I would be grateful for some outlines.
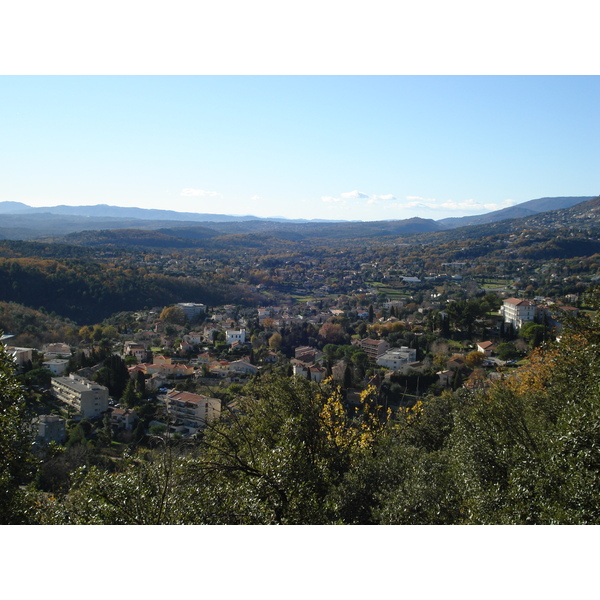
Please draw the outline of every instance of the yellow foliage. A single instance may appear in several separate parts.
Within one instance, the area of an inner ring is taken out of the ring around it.
[[[360,416],[358,420],[349,418],[343,403],[341,390],[338,385],[326,398],[320,416],[328,440],[339,449],[347,450],[352,448],[367,449],[372,445],[381,431],[385,426],[386,419],[382,419],[378,413],[381,408],[374,403],[377,392],[375,386],[370,386],[360,394]],[[390,418],[391,412],[388,408],[386,418]]]

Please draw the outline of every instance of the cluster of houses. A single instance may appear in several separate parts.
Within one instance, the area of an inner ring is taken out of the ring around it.
[[[237,381],[256,374],[260,368],[253,363],[250,353],[252,345],[247,338],[246,319],[233,319],[235,307],[227,306],[213,314],[210,322],[206,322],[200,331],[182,334],[179,352],[189,360],[151,353],[143,335],[124,343],[123,356],[135,357],[135,363],[129,367],[130,378],[135,378],[143,374],[148,390],[165,392],[159,396],[171,421],[182,430],[192,434],[220,415],[221,404],[218,399],[196,394],[167,389],[176,381],[186,378],[211,379],[218,378],[227,382]],[[65,375],[72,349],[66,344],[53,343],[43,347],[43,366],[52,373],[52,394],[78,417],[94,419],[109,413],[114,430],[132,430],[135,426],[138,417],[133,410],[114,406],[109,397],[107,388],[86,378],[81,373]],[[365,353],[371,363],[385,369],[390,373],[403,373],[423,370],[424,364],[417,361],[417,349],[405,347],[391,347],[387,340],[366,338],[354,341]],[[518,330],[526,323],[555,317],[552,309],[538,300],[506,298],[499,312],[503,321]],[[323,353],[315,347],[302,346],[295,349],[294,356],[290,361],[293,374],[319,383],[328,376]],[[56,415],[41,415],[36,422],[39,438],[45,441],[59,441],[64,438],[64,419]],[[292,317],[288,310],[277,307],[265,307],[258,310],[258,321],[263,324],[268,323],[275,328],[303,317]],[[198,352],[199,345],[213,343],[218,335],[231,350],[239,349],[236,360],[226,360],[214,356],[205,349]],[[456,371],[465,367],[465,355],[456,354],[448,359],[446,369],[437,373],[440,385],[450,385]],[[33,348],[8,347],[19,370],[24,370],[33,357]],[[207,311],[204,304],[182,303],[178,305],[190,320]],[[487,357],[491,356],[495,346],[490,340],[477,344],[477,350]],[[323,322],[340,311],[335,307],[328,312],[313,312],[313,320]],[[276,362],[279,356],[270,350],[263,358],[263,362]],[[157,322],[152,333],[156,334],[164,324]],[[368,310],[357,311],[361,317],[368,318]],[[576,311],[570,307],[560,307],[564,311]]]

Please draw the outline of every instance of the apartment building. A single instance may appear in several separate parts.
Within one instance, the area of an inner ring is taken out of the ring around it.
[[[192,427],[202,427],[207,423],[219,417],[221,412],[221,402],[219,399],[193,393],[175,390],[171,390],[166,396],[164,400],[170,419]]]
[[[58,399],[71,407],[84,418],[93,418],[98,417],[103,413],[108,410],[109,404],[109,397],[108,388],[97,383],[71,373],[68,377],[60,377],[52,378],[51,384],[52,388],[52,394]]]
[[[517,329],[521,328],[524,323],[534,321],[537,314],[537,307],[535,302],[531,300],[520,299],[516,298],[508,298],[503,301],[503,306],[499,309],[505,323],[510,323]]]
[[[371,339],[367,338],[360,341],[358,345],[363,349],[369,358],[372,362],[376,362],[379,357],[389,350],[389,343],[384,340],[379,340]]]

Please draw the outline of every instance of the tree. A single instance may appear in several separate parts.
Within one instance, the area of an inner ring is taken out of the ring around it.
[[[180,307],[174,306],[169,307],[165,307],[161,312],[160,316],[160,320],[170,324],[184,325],[186,321],[185,313]]]
[[[135,385],[133,380],[130,378],[120,398],[120,403],[129,408],[133,408],[137,404],[139,400],[139,396],[135,393]]]
[[[29,481],[34,472],[35,461],[31,452],[32,434],[29,425],[31,415],[27,414],[24,397],[15,375],[14,364],[4,345],[0,342],[0,524],[16,524],[29,522],[27,498],[20,486]]]
[[[128,369],[124,361],[120,356],[113,354],[104,360],[102,368],[95,374],[95,379],[98,383],[107,387],[110,394],[116,397],[120,397],[123,393],[127,384],[130,380]]]
[[[473,369],[481,366],[485,360],[487,356],[483,353],[478,351],[473,351],[468,353],[465,357],[465,363],[469,368]]]
[[[497,354],[499,359],[504,361],[508,360],[517,359],[521,357],[521,353],[515,347],[514,343],[509,342],[505,342],[498,345],[496,349]]]
[[[348,337],[343,327],[340,323],[335,323],[327,320],[320,328],[318,334],[326,344],[340,344],[345,343]]]
[[[282,337],[280,333],[278,332],[274,332],[270,337],[268,343],[270,349],[276,351],[281,347],[282,341]]]

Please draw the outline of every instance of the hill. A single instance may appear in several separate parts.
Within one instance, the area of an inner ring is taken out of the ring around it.
[[[531,200],[517,205],[482,215],[442,219],[437,222],[444,228],[453,228],[490,223],[510,219],[526,218],[526,217],[545,212],[568,208],[578,204],[592,199],[594,196],[586,196],[582,197],[548,197]]]

